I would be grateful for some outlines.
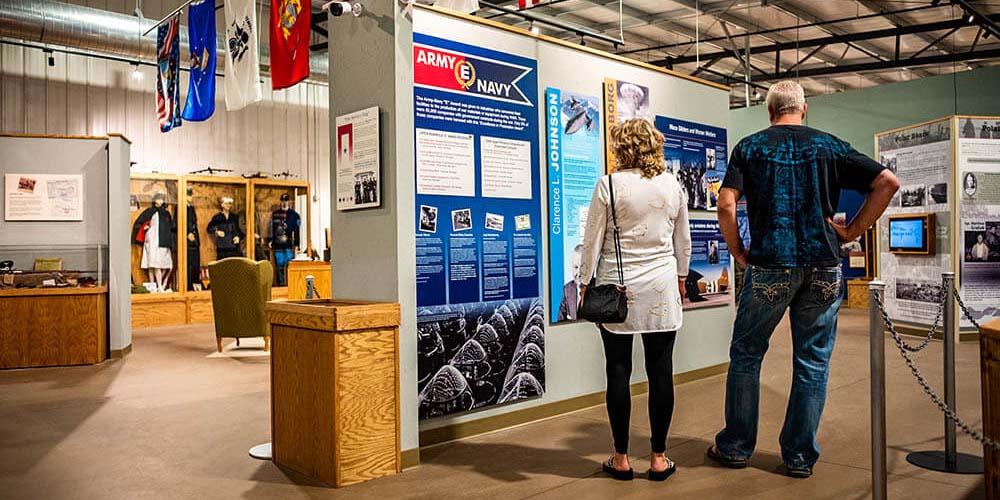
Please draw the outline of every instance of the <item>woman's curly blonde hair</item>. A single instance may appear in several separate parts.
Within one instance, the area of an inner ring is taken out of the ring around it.
[[[640,169],[644,178],[652,178],[664,172],[665,168],[663,152],[664,139],[662,134],[654,128],[648,120],[642,119],[631,119],[612,127],[610,140],[612,145],[612,149],[616,162],[616,170],[635,168]]]

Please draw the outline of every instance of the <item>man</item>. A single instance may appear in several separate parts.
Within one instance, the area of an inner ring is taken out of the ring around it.
[[[771,86],[766,99],[771,127],[745,138],[734,148],[720,194],[718,213],[720,228],[735,260],[749,269],[739,299],[731,346],[725,409],[726,427],[715,437],[715,445],[708,449],[709,457],[731,468],[745,468],[755,448],[759,413],[759,379],[761,363],[771,335],[787,309],[790,316],[793,351],[793,382],[780,443],[787,475],[798,478],[809,477],[820,454],[816,434],[825,401],[830,357],[833,349],[842,291],[839,246],[862,235],[881,215],[900,186],[894,174],[836,137],[802,125],[807,109],[803,89],[795,81],[782,81]],[[834,223],[832,218],[838,205],[841,187],[867,194],[856,217],[846,226]],[[736,202],[744,194],[751,234],[751,249],[742,247],[736,216]]]
[[[270,238],[269,245],[274,251],[276,270],[275,286],[287,286],[286,276],[288,263],[294,258],[295,250],[299,245],[299,232],[301,219],[298,213],[292,208],[290,195],[283,192],[280,196],[280,207],[272,212],[270,226]]]
[[[577,314],[579,294],[579,285],[575,278],[579,271],[582,261],[583,244],[579,244],[574,247],[574,252],[572,258],[572,270],[570,275],[572,279],[564,284],[562,300],[558,312],[557,321],[569,321],[577,319]]]

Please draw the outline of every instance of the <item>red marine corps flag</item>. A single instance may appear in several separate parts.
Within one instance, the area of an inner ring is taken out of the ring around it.
[[[270,65],[272,88],[276,90],[292,86],[309,76],[309,54],[311,13],[309,0],[272,0],[270,27]]]
[[[532,7],[541,3],[542,0],[518,0],[518,8],[521,10]]]

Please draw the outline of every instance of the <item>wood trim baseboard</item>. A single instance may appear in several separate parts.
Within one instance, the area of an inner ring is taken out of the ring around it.
[[[122,359],[127,356],[130,355],[133,349],[133,345],[131,343],[122,349],[115,349],[110,351],[110,357],[113,359]]]
[[[403,470],[418,466],[420,463],[420,448],[412,448],[414,449],[403,450],[400,454],[401,467]]]
[[[509,412],[476,420],[463,422],[422,431],[418,434],[421,448],[432,446],[444,443],[561,415],[572,412],[604,404],[605,393],[601,391]],[[729,363],[727,362],[673,375],[675,385],[687,383],[726,373]],[[632,385],[632,395],[638,395],[648,392],[648,382],[641,382]],[[404,456],[404,468],[409,464]],[[419,463],[419,455],[417,461],[415,465]],[[403,451],[404,455],[409,451]]]

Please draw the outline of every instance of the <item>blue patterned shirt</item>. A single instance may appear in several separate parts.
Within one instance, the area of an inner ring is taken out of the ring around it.
[[[872,182],[885,167],[855,150],[847,143],[827,133],[800,125],[776,125],[744,138],[733,150],[722,187],[736,189],[746,197],[748,218],[751,236],[750,263],[757,266],[775,268],[819,267],[834,266],[840,263],[839,250],[840,242],[836,233],[825,220],[834,216],[842,188],[868,193]]]

